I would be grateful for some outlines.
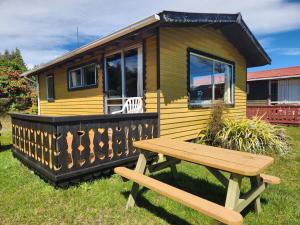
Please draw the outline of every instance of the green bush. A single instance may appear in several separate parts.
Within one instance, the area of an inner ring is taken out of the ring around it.
[[[269,123],[263,121],[259,118],[255,118],[251,119],[223,119],[217,122],[219,124],[219,130],[216,132],[211,132],[212,122],[205,131],[200,132],[199,137],[199,143],[206,144],[221,147],[229,149],[243,151],[260,154],[265,154],[269,155],[276,154],[283,155],[289,152],[291,148],[290,139],[286,133],[284,128],[273,125]]]

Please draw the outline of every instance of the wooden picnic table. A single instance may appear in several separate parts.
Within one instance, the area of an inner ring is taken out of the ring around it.
[[[225,208],[240,212],[253,202],[257,213],[261,212],[260,195],[265,189],[267,183],[276,184],[280,182],[279,178],[263,174],[263,172],[275,161],[272,157],[225,149],[221,148],[164,138],[156,138],[152,139],[134,142],[134,147],[140,150],[139,158],[135,170],[138,174],[143,174],[147,171],[151,172],[163,169],[170,166],[173,173],[176,179],[176,164],[182,160],[204,166],[224,185],[227,190]],[[136,194],[139,187],[138,181],[157,191],[170,197],[170,193],[165,193],[154,185],[150,184],[157,182],[153,180],[148,182],[139,179],[132,174],[127,178],[135,180],[128,200],[127,207],[132,207],[135,203]],[[163,154],[166,157],[166,161],[147,166],[147,153],[152,152]],[[242,178],[250,178],[251,184],[250,190],[246,194],[241,194]],[[126,177],[128,171],[117,169],[116,172]],[[228,178],[220,171],[228,172],[230,175]],[[188,201],[186,205],[193,207],[188,203],[192,203]],[[175,193],[172,199],[176,198]],[[178,200],[182,203],[182,198]],[[163,186],[164,182],[159,185]],[[165,187],[168,189],[173,187]]]

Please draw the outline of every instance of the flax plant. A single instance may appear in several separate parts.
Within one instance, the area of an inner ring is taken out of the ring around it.
[[[199,143],[206,144],[221,147],[229,149],[243,151],[259,154],[274,155],[272,154],[284,155],[288,153],[291,149],[290,138],[283,127],[276,126],[262,120],[258,117],[251,119],[231,119],[227,118],[217,122],[219,130],[215,132],[215,127],[212,122],[210,124],[207,129],[199,133]],[[212,118],[210,121],[215,121],[214,114],[217,114],[212,112]],[[213,129],[213,132],[210,130]]]

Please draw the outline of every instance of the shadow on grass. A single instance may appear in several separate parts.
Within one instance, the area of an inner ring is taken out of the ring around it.
[[[161,181],[185,191],[213,202],[225,206],[226,190],[222,185],[218,185],[211,183],[205,179],[196,179],[191,177],[184,173],[179,172],[176,181],[171,174],[167,172],[165,172],[152,176],[151,177]],[[149,200],[144,197],[144,193],[149,190],[146,188],[142,188],[138,193],[136,202],[138,207],[142,207],[164,220],[170,224],[184,224],[182,225],[191,224],[176,215],[166,210],[162,207],[153,205]],[[247,207],[241,214],[244,216],[255,209],[251,203],[251,206]],[[122,194],[127,198],[128,198],[130,191],[122,192]],[[268,202],[264,199],[260,199],[262,204],[266,204]]]
[[[0,145],[0,152],[6,151],[11,149],[12,145],[13,144],[7,144],[3,145],[4,144]]]

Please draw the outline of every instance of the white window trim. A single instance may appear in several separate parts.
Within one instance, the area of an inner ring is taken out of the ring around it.
[[[113,96],[109,98],[106,93],[105,95],[105,114],[108,114],[108,107],[111,106],[108,102],[110,100],[115,100],[119,99],[122,100],[122,105],[119,106],[121,106],[124,104],[127,99],[126,94],[126,90],[125,65],[124,52],[125,52],[132,49],[137,49],[138,51],[138,62],[141,61],[141,65],[139,66],[138,64],[138,79],[143,79],[143,60],[140,59],[143,57],[143,48],[141,43],[138,43],[124,48],[112,51],[104,55],[104,66],[105,86],[105,94],[108,90],[107,67],[106,65],[107,63],[107,57],[117,54],[121,54],[121,69],[122,89],[122,96]],[[139,82],[137,82],[137,85],[139,85]],[[138,86],[136,90],[139,90]],[[143,88],[144,87],[140,88],[143,89]]]
[[[72,69],[68,71],[69,84],[68,85],[70,90],[80,88],[87,88],[93,86],[95,86],[97,83],[97,67],[96,63],[91,63],[89,64],[88,64],[78,67]],[[95,69],[94,73],[95,79],[95,83],[93,84],[88,85],[84,85],[84,74],[83,70],[86,66],[87,67],[93,65],[94,65]],[[80,86],[71,87],[71,73],[76,70],[80,70],[81,84]]]
[[[212,61],[213,63],[213,70],[214,72],[215,62],[219,62],[220,63],[225,64],[231,67],[231,81],[232,81],[230,85],[231,85],[230,88],[231,102],[226,102],[225,99],[223,100],[224,104],[229,105],[235,104],[234,103],[234,76],[234,65],[226,62],[209,57],[190,51],[188,56],[189,58],[191,54],[192,55],[207,59]],[[218,100],[215,100],[215,87],[213,75],[211,75],[212,94],[212,99],[210,100],[204,100],[203,103],[195,103],[189,102],[189,105],[192,106],[197,106],[202,107],[211,106],[211,105]],[[191,78],[188,79],[190,79],[190,84],[189,84],[191,87]],[[224,94],[224,99],[225,97],[225,92]],[[188,75],[190,76],[190,72]],[[190,66],[189,64],[188,66]],[[190,87],[189,88],[190,90]]]

